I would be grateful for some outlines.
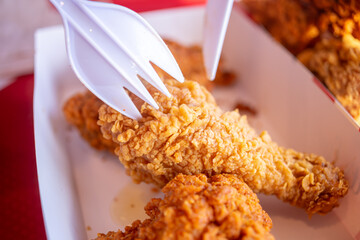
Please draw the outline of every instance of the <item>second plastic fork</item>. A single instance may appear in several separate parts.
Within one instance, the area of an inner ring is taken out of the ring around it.
[[[64,21],[68,54],[71,64],[77,76],[89,90],[111,107],[129,117],[137,120],[142,116],[124,89],[127,89],[152,106],[158,108],[157,104],[142,83],[139,76],[166,95],[171,96],[150,62],[155,64],[180,82],[185,81],[181,71],[170,51],[155,30],[138,14],[124,7],[113,4],[80,0],[50,0],[60,13]]]
[[[212,80],[215,78],[217,69],[226,32],[234,0],[208,0],[206,7],[205,22],[203,40],[203,53],[204,63],[207,75],[208,78]]]

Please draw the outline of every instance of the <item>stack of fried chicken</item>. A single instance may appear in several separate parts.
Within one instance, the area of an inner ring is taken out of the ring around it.
[[[292,53],[298,57],[301,62],[318,77],[353,117],[360,126],[360,15],[360,1],[356,0],[274,0],[266,1],[244,0],[244,4],[255,21],[263,25],[270,33],[273,37],[283,45]]]
[[[126,117],[104,104],[89,92],[78,94],[67,101],[64,106],[64,112],[67,120],[78,128],[82,136],[95,148],[109,150],[117,156],[135,182],[151,183],[163,188],[165,195],[164,199],[153,199],[145,208],[149,218],[143,221],[136,221],[123,231],[99,234],[98,240],[123,239],[274,239],[269,232],[272,224],[270,218],[262,209],[255,193],[263,193],[276,196],[280,199],[293,205],[305,209],[309,215],[317,213],[324,214],[330,211],[339,204],[339,200],[347,193],[348,183],[342,170],[318,155],[299,152],[279,146],[274,142],[266,131],[257,134],[248,123],[245,115],[240,115],[238,111],[223,112],[217,105],[212,95],[204,86],[209,86],[203,67],[200,48],[192,47],[184,47],[172,42],[168,45],[179,62],[186,79],[192,79],[194,73],[196,81],[187,80],[183,83],[179,83],[163,73],[159,72],[172,97],[167,97],[151,88],[149,88],[160,109],[155,109],[130,94],[138,106],[143,118],[137,121]],[[224,72],[220,64],[217,78],[228,79],[231,74]],[[197,70],[182,67],[184,64],[188,66],[197,66]]]

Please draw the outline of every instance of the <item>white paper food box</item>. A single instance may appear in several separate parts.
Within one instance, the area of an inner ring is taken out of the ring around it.
[[[237,74],[238,80],[236,88],[215,90],[215,94],[220,104],[228,108],[238,101],[246,101],[256,108],[258,115],[252,122],[258,131],[267,130],[275,141],[280,145],[301,151],[319,154],[343,168],[351,186],[348,195],[341,201],[341,205],[332,212],[324,216],[315,215],[310,219],[304,210],[293,207],[273,197],[259,195],[261,204],[273,220],[272,234],[278,239],[360,239],[360,129],[344,114],[344,110],[327,94],[311,73],[262,29],[253,23],[236,5],[231,17],[223,51],[225,66]],[[145,184],[134,184],[116,157],[110,154],[93,150],[65,120],[62,111],[63,102],[73,94],[85,89],[71,71],[66,53],[62,26],[38,30],[36,37],[34,115],[37,165],[43,213],[48,239],[61,239],[74,240],[95,238],[97,233],[120,229],[138,219],[146,218],[143,208],[151,198],[162,196],[152,191],[153,186]],[[186,45],[196,43],[201,44],[204,8],[200,7],[189,7],[149,12],[143,15],[162,36]]]

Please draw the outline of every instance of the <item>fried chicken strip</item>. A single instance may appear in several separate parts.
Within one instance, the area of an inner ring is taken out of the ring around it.
[[[99,124],[105,138],[111,139],[118,144],[115,153],[126,168],[128,173],[137,182],[150,182],[162,187],[180,173],[191,175],[202,173],[211,176],[222,173],[235,174],[243,178],[253,191],[276,195],[280,199],[305,209],[309,214],[320,213],[326,213],[339,204],[338,200],[346,194],[348,185],[341,170],[320,156],[298,152],[278,146],[267,133],[263,132],[259,135],[250,127],[245,116],[240,116],[239,111],[224,112],[217,106],[213,97],[205,88],[192,81],[187,81],[180,83],[173,80],[166,80],[166,85],[172,95],[170,98],[156,92],[152,94],[159,105],[159,111],[146,104],[141,105],[141,113],[143,118],[138,121],[127,118],[106,105],[101,106],[99,113]]]
[[[110,140],[103,138],[102,134],[99,127],[96,123],[98,120],[98,111],[103,102],[92,94],[92,93],[88,91],[82,94],[78,94],[67,100],[63,107],[63,111],[67,121],[73,125],[79,130],[82,137],[93,147],[99,150],[106,150],[113,152],[117,144]],[[215,80],[212,82],[207,78],[202,56],[202,49],[198,46],[192,46],[186,47],[170,40],[164,40],[177,61],[185,77],[186,78],[195,80],[208,89],[212,89],[214,83],[222,85],[231,84],[234,80],[235,76],[233,73],[225,71],[222,66],[222,61],[220,61],[219,66]],[[155,66],[154,66],[162,79],[168,77],[169,77],[165,72]]]
[[[147,214],[149,218],[143,221],[137,220],[130,226],[126,227],[124,232],[120,231],[116,232],[110,232],[106,234],[98,234],[97,240],[121,240],[142,239],[146,240],[159,239],[205,239],[209,240],[242,239],[256,239],[260,240],[275,239],[269,232],[272,226],[272,222],[266,212],[262,210],[257,197],[245,183],[232,175],[218,175],[208,178],[204,175],[200,175],[188,176],[179,174],[166,185],[162,190],[165,195],[164,199],[152,199],[145,208]]]

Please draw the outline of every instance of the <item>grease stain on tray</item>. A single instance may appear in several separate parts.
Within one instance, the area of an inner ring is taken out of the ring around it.
[[[145,212],[144,208],[149,201],[153,198],[158,198],[162,197],[162,192],[153,192],[153,185],[147,184],[137,184],[130,182],[122,188],[113,199],[110,208],[110,214],[113,222],[118,225],[123,226],[129,225],[134,221],[139,219],[142,220],[146,219],[148,217]]]

